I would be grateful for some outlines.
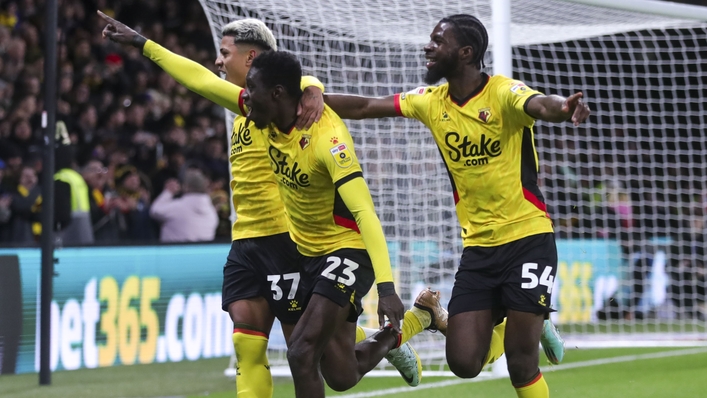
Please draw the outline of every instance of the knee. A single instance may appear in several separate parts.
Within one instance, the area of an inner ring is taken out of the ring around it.
[[[538,370],[538,364],[539,360],[537,355],[521,354],[509,355],[507,357],[508,369],[511,379],[514,383],[518,382],[518,383],[527,381],[534,377]]]
[[[296,373],[300,371],[305,371],[310,368],[315,364],[313,354],[315,350],[315,347],[301,340],[292,342],[287,351],[287,359],[290,367],[293,373]]]
[[[349,372],[348,373],[334,372],[326,372],[322,368],[322,374],[327,385],[333,390],[339,392],[347,391],[357,384],[356,378],[354,374]]]
[[[483,359],[463,358],[459,355],[455,355],[447,352],[447,361],[450,369],[457,377],[464,378],[473,378],[479,375],[479,374],[483,368]]]

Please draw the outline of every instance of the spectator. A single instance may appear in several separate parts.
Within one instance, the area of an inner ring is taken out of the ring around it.
[[[13,192],[16,188],[19,182],[22,163],[22,153],[16,146],[6,141],[0,140],[0,157],[5,159],[5,168],[3,181],[0,183],[6,192]]]
[[[89,199],[91,219],[95,241],[105,243],[113,243],[118,242],[119,238],[118,213],[119,212],[118,205],[114,192],[110,191],[107,186],[107,170],[99,160],[91,160],[82,168],[82,175],[87,184],[90,191]]]
[[[229,192],[222,187],[214,188],[212,183],[211,193],[210,195],[213,205],[217,212],[219,220],[215,236],[218,238],[230,239],[232,236],[232,221],[230,220],[231,206],[229,198]]]
[[[0,158],[0,243],[7,242],[9,241],[9,222],[12,214],[10,210],[11,201],[11,197],[9,193],[4,190],[2,182],[4,175],[6,165]]]
[[[31,166],[23,165],[20,170],[19,182],[12,196],[11,205],[12,217],[10,221],[10,241],[14,243],[27,245],[35,243],[41,233],[41,226],[40,215],[42,198],[41,200],[41,187],[37,184],[38,180],[35,170]]]
[[[7,28],[14,29],[18,21],[18,13],[17,6],[15,2],[7,2],[0,7],[0,26],[9,27]]]
[[[225,148],[225,141],[217,137],[212,137],[207,140],[202,160],[203,164],[211,175],[213,180],[221,179],[228,180],[230,179],[229,172],[229,164],[227,154]]]
[[[116,204],[120,212],[119,227],[120,225],[120,238],[124,240],[141,241],[149,241],[154,239],[153,225],[149,215],[150,199],[149,187],[147,185],[146,180],[134,166],[127,165],[119,168],[115,171],[115,183],[118,196]]]
[[[40,146],[38,141],[34,139],[30,122],[26,119],[17,119],[12,127],[12,133],[9,141],[17,148],[20,150],[22,158],[25,160],[29,152],[38,150]]]
[[[175,179],[182,180],[187,167],[186,164],[186,150],[176,145],[168,145],[165,150],[167,159],[166,166],[162,168],[153,176],[152,180],[154,183],[154,193],[160,192],[163,190],[165,182],[170,179]]]
[[[26,43],[20,38],[13,38],[8,42],[6,49],[6,55],[3,73],[0,77],[4,80],[11,81],[15,81],[20,74],[25,65]]]
[[[160,242],[186,242],[209,241],[213,240],[218,223],[218,215],[207,192],[208,181],[202,173],[195,169],[191,169],[186,172],[184,182],[184,194],[178,198],[174,196],[180,191],[179,182],[174,179],[168,180],[162,193],[157,197],[150,210],[151,217],[161,223]]]
[[[59,195],[63,195],[62,200],[68,199],[70,203],[70,220],[67,225],[60,225],[59,236],[64,244],[75,245],[91,244],[94,242],[93,229],[91,224],[88,186],[81,175],[73,169],[74,163],[74,145],[69,145],[70,141],[68,132],[64,123],[59,121],[56,128],[58,146],[55,151],[56,169],[54,176],[55,186],[60,186],[57,193],[57,202],[61,202]]]

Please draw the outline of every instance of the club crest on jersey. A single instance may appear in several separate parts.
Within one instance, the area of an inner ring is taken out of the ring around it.
[[[339,142],[337,137],[333,136],[330,140],[331,143],[335,145]]]
[[[483,109],[479,109],[479,119],[483,121],[484,123],[488,123],[488,121],[491,116],[491,112],[490,108],[481,108]]]
[[[523,95],[530,89],[523,83],[517,83],[511,87],[510,91],[518,95]]]
[[[346,144],[342,143],[330,149],[330,152],[334,158],[338,166],[342,168],[347,168],[353,164],[353,158]]]
[[[309,146],[310,144],[311,139],[311,135],[309,135],[303,134],[299,142],[300,148],[303,150]]]

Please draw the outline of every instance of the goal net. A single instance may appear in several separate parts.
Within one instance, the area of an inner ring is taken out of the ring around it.
[[[536,140],[540,161],[540,183],[556,227],[560,260],[553,297],[554,319],[572,345],[607,344],[673,344],[677,341],[705,340],[704,305],[705,290],[704,235],[707,199],[704,112],[707,90],[701,71],[707,55],[707,25],[684,20],[557,1],[527,0],[512,2],[511,31],[514,77],[543,92],[568,95],[581,90],[594,111],[589,121],[577,129],[569,124],[536,124]],[[330,92],[378,96],[408,91],[421,85],[424,68],[423,48],[432,29],[442,17],[465,12],[481,18],[490,33],[490,48],[486,58],[487,72],[493,72],[493,45],[490,0],[443,1],[413,0],[380,2],[373,0],[306,1],[282,0],[200,0],[212,29],[215,46],[219,47],[221,27],[229,21],[246,17],[262,19],[274,32],[280,48],[296,53],[306,73],[318,77]],[[400,295],[409,306],[419,291],[428,285],[440,290],[447,304],[462,247],[449,181],[435,144],[427,129],[416,121],[399,118],[364,121],[347,121],[387,238]],[[427,364],[442,367],[444,360],[443,340],[440,334],[424,333],[412,341]],[[375,297],[367,297],[363,325],[377,328]],[[273,330],[271,360],[284,365],[284,345]]]

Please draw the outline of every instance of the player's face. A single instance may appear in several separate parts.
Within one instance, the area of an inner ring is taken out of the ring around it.
[[[250,55],[249,46],[241,46],[242,48],[235,44],[232,36],[224,36],[221,41],[219,52],[215,64],[219,72],[224,74],[227,81],[242,87],[245,85],[245,79],[249,69],[250,63],[248,59]]]
[[[458,64],[459,56],[458,52],[459,48],[453,30],[453,26],[447,23],[439,23],[434,29],[430,36],[431,40],[423,49],[425,51],[427,72],[424,79],[427,84],[432,84],[436,83],[443,78],[448,77]]]
[[[263,129],[272,123],[273,117],[275,113],[274,108],[276,104],[273,99],[272,90],[267,89],[260,79],[259,69],[251,68],[246,77],[245,91],[243,95],[244,102],[249,111],[247,116],[248,120],[252,121],[258,129]]]

